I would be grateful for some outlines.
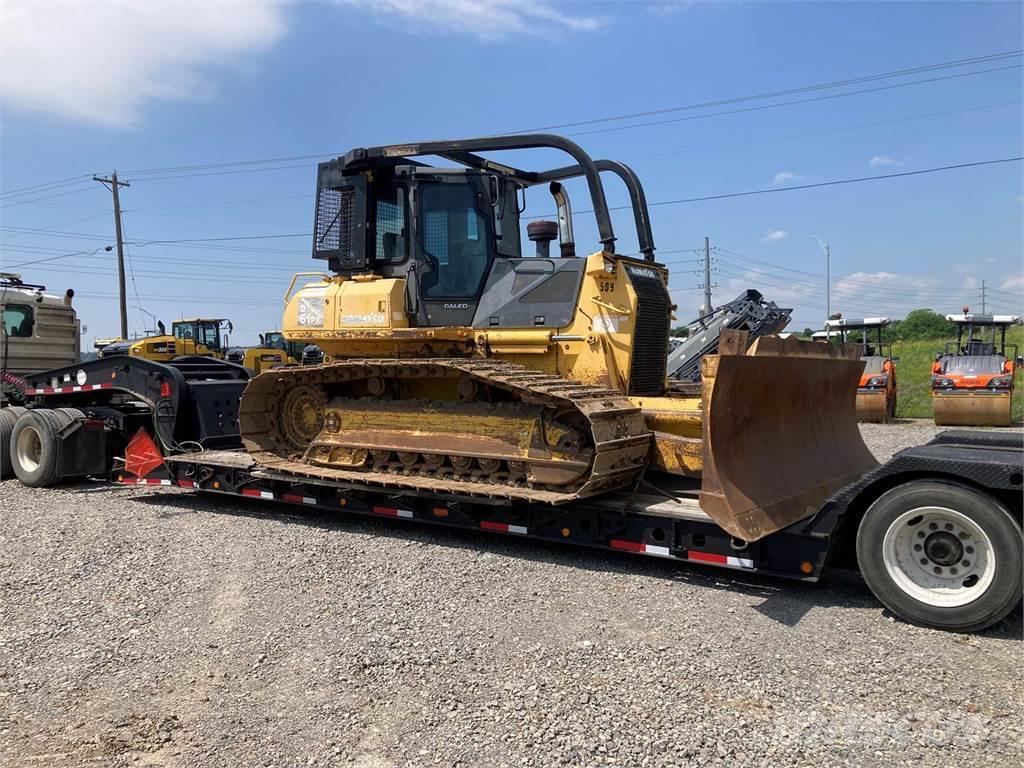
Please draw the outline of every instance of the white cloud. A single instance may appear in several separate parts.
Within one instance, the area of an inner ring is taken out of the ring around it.
[[[1015,274],[1010,276],[1004,280],[1000,287],[1000,290],[1007,291],[1015,291],[1024,292],[1024,273]]]
[[[160,2],[113,2],[106,0],[87,2],[0,2],[0,100],[10,108],[116,127],[129,127],[139,122],[143,108],[151,102],[210,98],[215,91],[207,74],[211,67],[272,46],[285,32],[281,0],[246,0],[244,5],[213,0],[164,0]]]
[[[789,233],[783,230],[768,230],[762,240],[762,242],[776,242],[787,239],[789,235]]]
[[[787,170],[776,173],[773,180],[775,185],[782,185],[791,182],[803,180],[803,176]]]
[[[885,155],[874,155],[869,161],[870,167],[874,168],[900,166],[904,165],[904,162]]]
[[[556,9],[553,4],[542,0],[334,0],[339,4],[361,8],[371,13],[382,22],[396,22],[416,29],[431,28],[442,31],[469,34],[485,40],[504,38],[512,34],[545,34],[552,31],[592,31],[603,27],[607,21],[600,17],[568,14]]]

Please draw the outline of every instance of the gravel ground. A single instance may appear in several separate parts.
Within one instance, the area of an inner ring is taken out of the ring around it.
[[[0,485],[0,766],[131,765],[206,766],[277,765],[647,766],[1024,765],[1020,613],[979,636],[962,636],[913,627],[889,618],[856,575],[837,571],[815,586],[486,535],[326,515],[297,514],[288,508],[162,490],[90,484],[32,491],[10,481]],[[931,437],[934,426],[913,423],[864,429],[879,457]]]

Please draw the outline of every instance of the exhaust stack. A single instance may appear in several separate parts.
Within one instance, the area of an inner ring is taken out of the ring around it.
[[[563,186],[557,182],[551,182],[549,189],[557,205],[560,248],[560,254],[562,258],[570,258],[576,256],[572,222],[572,214],[569,198]]]
[[[74,293],[73,289],[68,288],[63,297],[63,305],[68,308],[72,308],[72,301],[75,294]]]

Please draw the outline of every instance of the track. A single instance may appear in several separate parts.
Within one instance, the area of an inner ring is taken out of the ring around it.
[[[646,467],[652,439],[639,407],[614,391],[573,382],[504,361],[448,359],[371,359],[336,362],[314,367],[272,370],[253,379],[241,397],[240,420],[243,439],[253,458],[264,467],[307,477],[437,493],[557,504],[619,488],[635,483]],[[564,441],[555,447],[526,442],[531,428],[536,433],[558,432]],[[384,441],[402,439],[405,445]]]

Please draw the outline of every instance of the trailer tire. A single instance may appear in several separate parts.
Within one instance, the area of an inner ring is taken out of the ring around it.
[[[954,482],[935,480],[914,480],[887,491],[870,506],[861,521],[856,538],[857,559],[864,579],[878,600],[900,618],[926,627],[963,632],[977,632],[1002,620],[1021,600],[1024,565],[1024,537],[1020,526],[1001,503],[987,494]]]
[[[19,406],[8,406],[0,409],[0,480],[14,477],[11,459],[12,449],[11,437],[14,426],[18,419],[27,409]]]
[[[59,431],[71,421],[66,415],[47,409],[32,409],[21,415],[15,425],[11,436],[12,462],[14,473],[22,484],[31,487],[45,487],[54,485],[60,480],[58,465],[59,443]]]

